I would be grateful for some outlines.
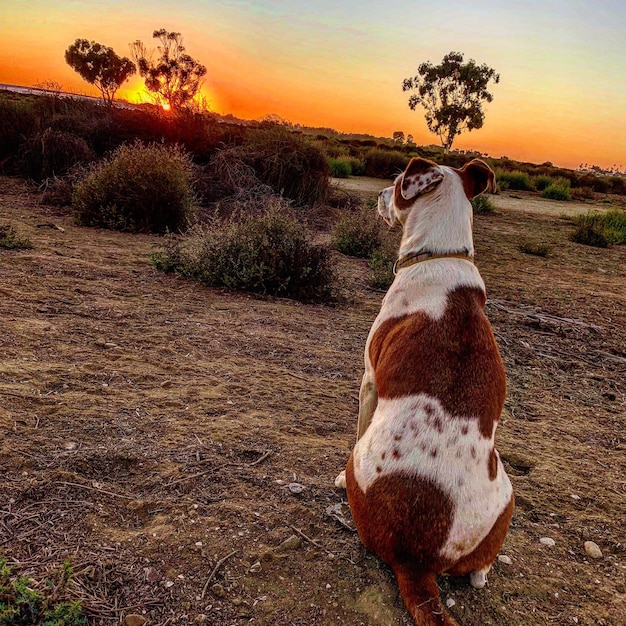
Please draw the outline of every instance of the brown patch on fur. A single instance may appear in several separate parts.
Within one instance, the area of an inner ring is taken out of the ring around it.
[[[449,294],[446,310],[441,319],[435,320],[421,312],[385,320],[374,333],[369,349],[369,357],[375,369],[378,393],[380,398],[395,398],[423,393],[436,398],[450,415],[463,418],[476,417],[479,421],[479,429],[483,437],[491,439],[494,424],[499,418],[505,398],[506,384],[504,368],[491,327],[484,313],[485,294],[477,288],[460,287]]]
[[[494,448],[492,448],[488,461],[488,473],[490,481],[495,480],[497,476],[498,466],[498,458]]]
[[[486,191],[495,192],[496,190],[495,174],[487,164],[479,159],[475,159],[465,164],[463,168],[457,171],[462,180],[465,193],[469,200]]]
[[[399,472],[377,478],[364,493],[354,478],[353,458],[351,454],[346,470],[347,494],[353,518],[362,541],[367,549],[375,553],[389,565],[398,564],[419,563],[426,570],[442,572],[451,564],[437,555],[448,535],[452,519],[453,505],[449,498],[432,482],[422,477]]]
[[[477,547],[468,555],[462,558],[447,571],[452,575],[465,575],[477,570],[483,569],[491,565],[495,559],[505,539],[511,520],[514,508],[514,497],[512,493],[509,503],[497,519],[489,533]]]
[[[429,182],[425,180],[425,186],[410,198],[406,198],[403,194],[410,185],[410,180],[415,177],[424,176],[426,180],[429,177],[429,173],[439,166],[435,163],[419,157],[414,157],[409,163],[403,174],[401,179],[395,184],[394,191],[394,202],[396,207],[401,211],[410,208],[414,203],[417,196],[427,191],[432,187],[441,182],[441,175],[437,176],[432,175],[432,180]]]
[[[418,625],[435,626],[453,626],[457,623],[450,617],[441,603],[435,576],[448,568],[451,564],[437,554],[449,534],[452,519],[453,505],[449,498],[429,480],[413,475],[400,473],[380,477],[363,493],[354,477],[353,458],[352,454],[346,468],[347,493],[352,516],[363,544],[389,565],[395,573],[399,588],[407,609]]]

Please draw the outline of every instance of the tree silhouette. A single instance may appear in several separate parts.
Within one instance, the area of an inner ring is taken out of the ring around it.
[[[134,63],[128,58],[118,56],[113,49],[96,42],[83,39],[77,39],[65,52],[65,61],[85,80],[96,87],[101,93],[104,101],[110,106],[118,89],[136,70]]]
[[[159,57],[153,61],[154,51],[148,51],[145,45],[138,40],[130,45],[132,55],[136,62],[140,74],[144,79],[146,88],[155,94],[156,101],[163,105],[167,105],[173,109],[179,109],[190,103],[198,92],[202,78],[207,72],[206,67],[187,54],[186,54],[181,33],[175,32],[169,32],[163,29],[153,31],[153,38],[159,40],[160,44],[157,48],[159,52]]]
[[[418,68],[417,73],[414,77],[404,79],[402,87],[404,92],[414,90],[418,91],[409,97],[408,106],[414,111],[418,104],[424,106],[427,125],[430,131],[438,135],[446,153],[450,150],[456,136],[465,130],[469,131],[481,128],[484,122],[483,101],[490,102],[494,99],[488,90],[489,82],[499,83],[500,77],[493,69],[484,64],[479,65],[472,59],[463,64],[463,53],[451,52],[445,56],[440,64],[436,66],[429,62],[422,63]]]

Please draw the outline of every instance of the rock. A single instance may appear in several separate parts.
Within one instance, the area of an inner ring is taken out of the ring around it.
[[[142,626],[147,622],[146,618],[140,615],[136,614],[130,614],[125,617],[125,622],[126,626]]]
[[[603,557],[603,554],[599,546],[595,542],[591,541],[586,541],[584,544],[584,549],[587,555],[595,559],[599,559]]]
[[[298,483],[293,482],[289,484],[288,483],[287,487],[290,492],[294,494],[298,494],[303,492],[302,491],[306,488],[304,486]]]
[[[549,547],[554,547],[556,543],[554,539],[547,537],[543,537],[539,539],[540,543]]]
[[[301,544],[301,540],[297,535],[292,535],[280,544],[276,549],[277,552],[283,552],[291,550],[295,550],[299,548]]]
[[[450,608],[456,605],[456,601],[454,599],[450,598],[448,598],[445,603],[447,608]]]
[[[512,565],[512,560],[509,556],[505,555],[499,555],[498,557],[498,561],[506,565]]]

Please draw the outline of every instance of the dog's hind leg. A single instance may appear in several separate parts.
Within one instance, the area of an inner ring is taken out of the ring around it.
[[[378,403],[378,394],[376,385],[373,378],[373,374],[366,371],[363,377],[360,389],[359,398],[359,412],[357,426],[357,441],[361,438],[369,426]],[[346,484],[345,469],[336,478],[334,483],[337,488],[346,488]]]
[[[508,504],[502,512],[488,534],[474,550],[454,565],[447,573],[454,576],[470,575],[470,584],[475,588],[480,589],[484,587],[487,581],[486,577],[504,541],[511,519],[514,507],[514,499],[513,494]]]
[[[364,435],[371,422],[378,403],[378,392],[373,373],[366,371],[363,377],[360,389],[359,398],[359,411],[357,427],[357,441]]]

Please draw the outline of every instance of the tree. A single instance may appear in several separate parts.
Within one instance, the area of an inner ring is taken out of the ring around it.
[[[85,80],[96,87],[101,93],[104,101],[110,106],[118,89],[136,70],[134,63],[128,58],[118,56],[113,49],[96,42],[83,39],[77,39],[65,52],[65,61]]]
[[[404,143],[405,136],[403,131],[394,131],[392,137],[394,142],[400,143]]]
[[[160,55],[157,60],[153,61],[154,51],[148,51],[145,45],[138,40],[131,44],[131,52],[136,62],[140,75],[144,78],[147,89],[155,94],[155,99],[166,108],[179,109],[190,103],[198,92],[201,85],[201,80],[207,71],[206,67],[185,53],[181,32],[169,32],[163,29],[153,31],[153,38],[159,40],[161,45],[157,46]]]
[[[469,131],[481,128],[484,122],[483,101],[491,102],[494,96],[487,90],[491,80],[497,85],[500,79],[499,74],[485,64],[479,65],[472,59],[463,64],[463,53],[449,52],[438,66],[426,61],[420,65],[414,77],[404,79],[402,87],[404,92],[416,90],[409,98],[409,107],[414,111],[418,104],[424,106],[427,125],[430,131],[438,135],[446,153],[450,150],[456,136],[465,130]]]

